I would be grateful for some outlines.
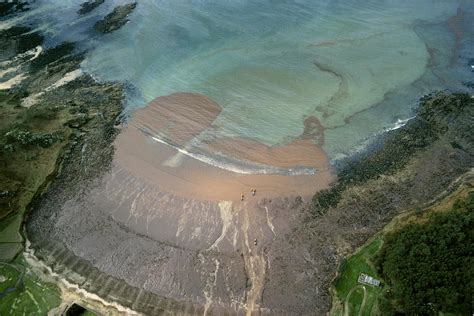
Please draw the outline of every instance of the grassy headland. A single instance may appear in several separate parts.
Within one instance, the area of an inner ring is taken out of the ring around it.
[[[435,205],[424,210],[413,211],[397,217],[381,232],[342,263],[337,278],[332,286],[333,301],[331,315],[468,315],[472,312],[472,290],[473,260],[469,253],[474,248],[473,229],[473,218],[474,194],[472,183],[468,182],[464,186]],[[380,287],[358,284],[357,279],[360,273],[364,273],[383,281]],[[363,289],[363,295],[354,295],[358,289]]]

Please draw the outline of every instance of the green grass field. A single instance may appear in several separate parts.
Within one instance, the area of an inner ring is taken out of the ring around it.
[[[35,275],[24,268],[23,258],[20,257],[10,264],[0,263],[0,315],[46,315],[53,308],[58,306],[61,302],[59,290],[55,285],[43,282]],[[4,291],[8,288],[13,290],[5,294]],[[25,270],[22,281],[18,282],[22,275]]]
[[[350,257],[342,264],[339,276],[335,283],[335,289],[337,298],[342,304],[344,310],[333,310],[330,315],[371,315],[378,298],[382,293],[383,287],[378,287],[367,285],[362,285],[357,282],[358,277],[360,273],[364,273],[380,280],[372,261],[377,252],[380,248],[382,241],[382,237],[378,237],[369,244],[358,251],[357,253]]]

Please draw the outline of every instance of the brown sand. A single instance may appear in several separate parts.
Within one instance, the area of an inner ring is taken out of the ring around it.
[[[181,196],[205,200],[239,200],[242,193],[250,196],[250,188],[255,188],[259,197],[269,197],[299,195],[310,195],[320,189],[327,187],[333,180],[325,153],[309,139],[298,139],[285,146],[269,147],[254,141],[243,139],[220,139],[208,144],[209,150],[217,150],[236,158],[281,167],[307,166],[317,168],[318,172],[314,175],[285,176],[281,175],[247,175],[221,169],[183,155],[178,166],[174,167],[162,164],[180,154],[170,146],[157,142],[138,129],[145,127],[158,135],[164,135],[176,144],[185,144],[196,135],[210,127],[221,108],[214,102],[203,95],[181,93],[158,98],[145,108],[138,111],[129,124],[117,138],[116,145],[115,166],[121,168],[145,181],[153,183],[162,190]]]
[[[159,97],[152,101],[144,108],[136,111],[130,124],[138,128],[142,128],[146,129],[152,133],[171,140],[176,144],[183,145],[201,132],[210,127],[212,123],[221,111],[221,107],[216,103],[204,95],[193,93],[176,93],[166,96]]]
[[[297,139],[286,145],[270,147],[252,140],[237,138],[220,138],[206,145],[205,148],[210,152],[219,152],[227,156],[234,157],[262,164],[266,164],[272,166],[288,168],[299,166],[313,167],[319,169],[324,169],[328,166],[325,165],[326,156],[324,152],[319,148],[309,139]]]

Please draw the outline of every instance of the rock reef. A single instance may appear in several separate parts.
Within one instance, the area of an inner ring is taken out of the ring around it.
[[[83,15],[88,13],[92,11],[98,7],[106,1],[104,0],[90,0],[92,1],[88,1],[81,4],[81,8],[78,10],[78,14]]]
[[[107,15],[101,20],[96,23],[94,27],[96,30],[102,33],[109,33],[119,29],[129,21],[126,17],[136,8],[137,2],[131,3],[115,7],[113,11]]]
[[[42,46],[43,37],[25,27],[13,27],[0,32],[0,36],[3,40],[0,55],[3,73],[5,77],[21,78],[16,83],[0,91],[0,216],[2,223],[2,235],[0,239],[1,259],[6,260],[12,259],[22,247],[21,224],[32,199],[41,195],[59,171],[64,157],[68,155],[69,147],[79,142],[85,134],[97,129],[108,129],[115,121],[122,109],[122,87],[116,84],[99,84],[79,69],[83,56],[75,52],[75,44],[65,43],[43,51]]]

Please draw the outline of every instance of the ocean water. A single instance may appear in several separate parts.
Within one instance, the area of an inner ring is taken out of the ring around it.
[[[381,133],[401,120],[411,117],[418,98],[435,89],[463,89],[462,82],[472,80],[473,76],[467,61],[472,55],[474,6],[471,1],[455,0],[341,0],[301,0],[295,1],[229,0],[218,1],[202,0],[140,0],[136,9],[130,16],[130,22],[118,31],[102,36],[91,30],[91,25],[115,6],[129,1],[109,0],[89,15],[79,17],[76,13],[81,1],[47,0],[36,2],[36,8],[20,19],[24,22],[34,23],[48,35],[48,46],[66,40],[78,41],[88,52],[82,68],[98,79],[124,82],[128,84],[127,109],[130,113],[157,97],[177,92],[195,92],[204,94],[218,103],[224,109],[214,123],[213,136],[249,138],[270,146],[287,143],[301,135],[305,117],[315,116],[324,128],[324,149],[333,161],[358,148],[374,135]]]

